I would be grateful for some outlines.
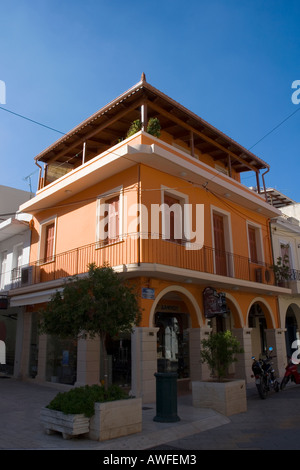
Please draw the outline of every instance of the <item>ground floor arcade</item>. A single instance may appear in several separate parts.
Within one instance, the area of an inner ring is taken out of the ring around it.
[[[171,282],[166,280],[144,278],[139,280],[141,296],[140,300],[143,313],[141,324],[128,336],[121,335],[117,338],[108,338],[107,347],[109,358],[109,381],[129,388],[134,396],[142,396],[145,403],[155,400],[155,371],[176,371],[178,375],[178,387],[189,391],[191,381],[209,378],[209,372],[206,365],[202,364],[200,359],[201,341],[213,331],[231,330],[242,346],[244,353],[239,355],[238,361],[228,372],[229,377],[242,378],[248,382],[252,382],[251,373],[252,355],[258,356],[270,346],[274,348],[274,365],[279,376],[283,375],[287,355],[286,342],[286,332],[291,330],[287,327],[291,314],[287,312],[287,326],[279,314],[278,301],[276,295],[266,295],[240,289],[222,289],[216,285]],[[15,321],[14,346],[13,368],[8,372],[19,378],[33,378],[44,383],[53,381],[71,385],[80,385],[98,383],[103,379],[103,356],[98,339],[82,339],[63,341],[44,335],[38,336],[38,312],[42,305],[37,296],[35,304],[32,298],[27,300],[27,305],[11,307],[12,311],[6,311],[6,315],[14,315]],[[209,286],[218,296],[221,292],[225,308],[215,316],[208,316],[205,309],[203,292]],[[0,327],[3,321],[3,311],[0,315]],[[12,326],[8,326],[5,331],[12,331]]]

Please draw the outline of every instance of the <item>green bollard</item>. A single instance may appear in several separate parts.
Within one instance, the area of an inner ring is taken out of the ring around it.
[[[159,422],[174,422],[181,421],[177,414],[177,373],[173,372],[162,372],[160,373],[155,373],[156,381],[156,415],[153,420]]]

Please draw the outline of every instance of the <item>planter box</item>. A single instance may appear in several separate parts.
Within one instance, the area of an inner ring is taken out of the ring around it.
[[[40,419],[43,426],[48,435],[54,432],[61,432],[64,439],[69,439],[73,437],[81,434],[85,434],[89,432],[89,424],[90,418],[85,417],[84,414],[64,414],[63,412],[49,409],[44,407],[41,412]]]
[[[102,403],[95,403],[95,414],[90,420],[90,428],[88,437],[93,440],[102,441],[141,432],[142,428],[142,398],[130,398],[128,399]]]
[[[219,382],[207,381],[198,381],[192,382],[192,389],[193,407],[211,408],[220,413],[226,416],[248,411],[247,410],[246,385],[244,380],[234,380],[230,381]]]
[[[81,414],[65,414],[61,411],[51,410],[47,408],[42,409],[40,417],[41,423],[48,434],[55,432],[61,432],[65,440],[81,434],[86,434],[86,437],[92,440],[102,441],[128,435],[142,431],[142,398],[129,399],[100,403],[95,403],[95,413],[90,419]]]

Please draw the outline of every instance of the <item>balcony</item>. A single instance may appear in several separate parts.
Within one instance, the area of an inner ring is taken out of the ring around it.
[[[249,258],[226,252],[218,252],[213,248],[205,246],[198,250],[190,250],[184,242],[179,244],[158,238],[138,238],[137,234],[132,234],[123,237],[120,241],[108,245],[96,243],[84,246],[56,255],[52,258],[40,260],[25,266],[18,270],[18,279],[14,270],[13,274],[13,281],[10,287],[11,290],[22,287],[33,286],[39,284],[66,278],[87,272],[89,263],[95,263],[98,267],[108,262],[111,266],[121,268],[122,271],[129,273],[131,277],[149,275],[145,273],[155,276],[164,271],[166,279],[172,270],[178,272],[190,273],[191,278],[199,279],[205,282],[219,282],[230,286],[235,285],[239,280],[264,285],[268,289],[275,285],[274,273],[270,266],[264,263],[257,264],[251,263]]]
[[[293,295],[294,294],[300,294],[300,270],[292,269],[290,269],[289,274],[289,276],[287,282],[289,288],[291,289]]]

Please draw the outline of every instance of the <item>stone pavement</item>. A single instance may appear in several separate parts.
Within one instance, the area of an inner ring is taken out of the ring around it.
[[[0,449],[5,450],[117,450],[129,451],[134,450],[181,451],[186,450],[255,449],[300,449],[300,386],[288,385],[286,391],[272,394],[264,401],[259,398],[253,385],[248,387],[248,411],[228,418],[210,409],[197,409],[192,406],[191,394],[178,397],[178,414],[181,421],[174,423],[161,423],[153,421],[156,411],[155,404],[143,405],[143,429],[141,433],[100,443],[81,437],[65,440],[60,434],[46,435],[39,421],[40,410],[61,390],[57,385],[42,385],[31,382],[24,382],[9,378],[0,378]]]

